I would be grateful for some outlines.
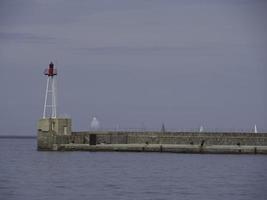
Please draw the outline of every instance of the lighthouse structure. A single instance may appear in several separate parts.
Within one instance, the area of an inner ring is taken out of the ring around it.
[[[50,66],[46,69],[45,68],[44,75],[48,76],[47,77],[47,82],[46,86],[45,99],[43,113],[43,119],[47,118],[49,115],[49,118],[54,118],[54,120],[57,116],[57,108],[56,87],[56,83],[57,69],[55,68],[53,63],[52,62],[48,65]],[[50,109],[50,114],[49,112]]]
[[[44,75],[47,76],[46,89],[45,94],[45,98],[42,118],[39,120],[38,125],[38,149],[40,150],[51,149],[55,143],[56,145],[57,143],[57,136],[62,135],[71,135],[72,132],[71,127],[71,120],[70,118],[66,118],[58,117],[57,110],[57,97],[56,92],[57,94],[56,81],[56,76],[58,75],[57,70],[54,66],[55,65],[51,62],[48,67],[44,72]]]

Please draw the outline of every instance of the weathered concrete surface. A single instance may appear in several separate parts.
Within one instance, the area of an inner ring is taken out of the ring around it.
[[[142,132],[138,133],[134,132],[73,132],[72,135],[76,137],[83,137],[87,136],[89,139],[89,135],[94,134],[97,136],[97,143],[112,144],[194,144],[199,145],[202,143],[206,145],[234,145],[263,146],[267,146],[267,133],[214,133],[206,132],[208,133],[188,132],[169,132],[165,133],[159,132]]]
[[[46,118],[44,119],[40,119],[38,123],[38,131],[48,132],[49,130],[50,132],[52,131],[56,133],[58,135],[71,135],[72,132],[71,127],[71,119],[67,118],[54,118],[56,119],[50,118]]]
[[[53,148],[57,151],[109,151],[132,152],[159,152],[182,153],[198,153],[221,154],[267,154],[267,147],[263,146],[239,146],[241,147],[230,145],[212,145],[208,146],[190,145],[185,145],[151,144],[108,144],[90,145],[88,144],[60,144]]]
[[[72,132],[71,127],[71,119],[65,118],[58,118],[54,119],[50,118],[45,118],[47,119],[40,119],[38,123],[37,144],[38,151],[39,150],[52,150],[54,144],[65,143],[70,143],[69,140],[69,135],[70,137]]]

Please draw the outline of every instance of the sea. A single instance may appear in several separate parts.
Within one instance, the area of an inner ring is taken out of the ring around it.
[[[192,154],[158,153],[92,152],[41,152],[36,150],[36,139],[0,139],[0,200],[82,200],[86,199],[99,200],[136,200],[140,199],[149,200],[190,200],[194,199],[203,200],[267,200],[267,155],[226,155]]]

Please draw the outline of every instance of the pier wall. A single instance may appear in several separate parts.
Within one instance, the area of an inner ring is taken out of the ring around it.
[[[263,133],[215,133],[210,132],[208,133],[184,132],[168,132],[164,133],[160,132],[73,132],[72,136],[78,140],[79,142],[84,141],[83,143],[90,143],[90,135],[95,134],[96,138],[97,144],[190,144],[201,145],[199,144],[208,145],[236,145],[259,146],[267,146],[267,134]],[[72,143],[76,143],[75,141]]]
[[[39,121],[37,143],[38,150],[60,150],[64,151],[73,150],[100,151],[141,151],[189,153],[256,153],[267,154],[267,133],[239,133],[235,132],[231,133],[215,132],[151,132],[127,132],[105,131],[95,131],[73,132],[71,130],[71,119],[43,119]]]
[[[47,132],[45,133],[40,133],[38,138],[39,150],[58,150],[59,146],[72,144],[75,145],[86,145],[90,146],[94,150],[92,146],[105,145],[145,145],[147,146],[160,148],[159,144],[160,145],[164,145],[165,150],[169,148],[170,149],[173,147],[169,145],[186,145],[192,148],[184,151],[189,152],[199,152],[204,148],[213,146],[214,147],[209,149],[213,152],[218,152],[214,149],[218,149],[220,153],[220,147],[224,146],[223,152],[226,152],[230,149],[224,148],[228,146],[230,148],[235,147],[239,149],[245,147],[267,147],[267,133],[204,133],[182,132],[171,133],[151,132],[133,133],[135,132],[74,132],[69,135],[58,135]],[[93,135],[95,139],[95,143],[92,143],[90,140]],[[77,149],[80,146],[75,146],[77,151]],[[66,150],[65,147],[60,150]],[[123,146],[124,150],[127,147]],[[110,148],[103,148],[107,150]],[[202,149],[199,149],[200,146]],[[174,151],[173,149],[170,151]],[[175,151],[179,152],[178,150]]]

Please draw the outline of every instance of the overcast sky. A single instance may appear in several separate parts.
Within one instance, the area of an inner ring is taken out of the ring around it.
[[[267,1],[253,0],[112,0],[23,0],[0,0],[0,89],[1,93],[0,114],[0,134],[35,135],[37,120],[42,117],[46,79],[42,72],[52,60],[59,71],[58,80],[58,114],[70,116],[73,120],[73,130],[88,130],[93,115],[98,118],[103,128],[113,129],[117,126],[124,128],[135,128],[160,129],[163,122],[167,129],[188,130],[197,128],[202,124],[206,130],[251,130],[256,123],[259,131],[267,130]]]

